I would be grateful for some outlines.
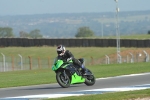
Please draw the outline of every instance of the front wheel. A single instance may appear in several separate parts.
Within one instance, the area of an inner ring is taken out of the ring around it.
[[[88,69],[87,68],[88,73],[92,74],[91,75],[87,75],[84,83],[88,86],[90,86],[94,85],[96,81],[94,76],[90,70]]]
[[[68,75],[64,72],[60,72],[60,71],[56,73],[56,79],[59,85],[64,88],[68,88],[70,85],[70,79]]]

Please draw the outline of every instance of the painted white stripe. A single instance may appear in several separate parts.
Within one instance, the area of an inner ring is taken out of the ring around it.
[[[96,80],[106,79],[115,78],[119,78],[126,77],[135,76],[148,75],[150,74],[150,73],[139,73],[141,74],[136,74],[124,75],[111,77],[101,78],[97,78]]]
[[[9,99],[20,98],[18,99],[23,98],[30,98],[28,99],[32,98],[30,99],[35,98],[58,98],[72,96],[79,96],[87,94],[100,94],[108,92],[111,92],[124,91],[140,90],[145,89],[150,89],[150,84],[144,84],[146,85],[137,86],[139,87],[134,86],[130,87],[114,88],[110,88],[98,89],[88,90],[78,91],[65,93],[59,94],[48,94],[32,95],[23,96],[13,97],[8,97],[3,99]],[[116,78],[127,77],[134,76],[145,75],[149,75],[150,73],[141,73],[139,74],[135,74],[125,75],[112,77],[102,78],[95,79],[98,80],[103,79]],[[8,88],[3,88],[6,89]]]
[[[17,98],[15,99],[23,98],[27,98],[31,99],[40,98],[38,99],[43,98],[59,98],[63,97],[76,96],[80,96],[85,94],[44,94],[40,95],[32,95],[24,96],[12,97],[8,97],[4,99],[13,99]]]
[[[150,84],[146,84],[142,85],[128,87],[116,88],[109,88],[99,89],[87,90],[79,91],[71,92],[67,92],[60,94],[48,94],[34,95],[23,96],[13,97],[9,97],[4,99],[12,99],[17,98],[15,99],[20,98],[27,98],[31,99],[40,98],[38,99],[45,98],[59,98],[64,97],[75,96],[79,96],[89,94],[100,94],[108,92],[113,92],[126,91],[141,90],[146,89],[150,89]]]
[[[150,73],[139,73],[141,74],[136,74],[124,75],[111,77],[101,78],[97,78],[96,80],[104,79],[108,79],[118,77],[118,78],[121,77],[127,77],[134,76],[145,75],[149,75]],[[19,87],[17,87],[10,87],[9,89],[15,89]],[[29,86],[21,86],[18,88],[22,87],[21,88],[27,87],[31,87]],[[5,90],[6,89],[7,91],[8,88],[0,88],[1,90],[4,89]],[[31,85],[34,86],[41,86],[39,85]],[[49,87],[49,84],[42,84],[44,85],[48,85]],[[59,84],[57,83],[52,83],[55,84]]]

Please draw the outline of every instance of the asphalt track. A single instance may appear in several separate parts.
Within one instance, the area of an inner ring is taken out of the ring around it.
[[[71,85],[71,87],[67,88],[61,88],[57,83],[53,84],[49,84],[29,86],[18,87],[6,88],[1,88],[0,91],[0,99],[4,98],[13,97],[25,96],[29,95],[33,95],[50,94],[54,94],[69,93],[77,91],[90,90],[96,89],[113,88],[126,87],[145,84],[150,84],[150,73],[142,73],[140,74],[135,74],[119,76],[115,77],[101,78],[97,79],[95,85],[91,86],[86,86],[85,84],[81,84]]]

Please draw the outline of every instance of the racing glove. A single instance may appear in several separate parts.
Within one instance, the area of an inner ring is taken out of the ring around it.
[[[73,57],[71,57],[67,59],[67,62],[73,59],[71,58]]]

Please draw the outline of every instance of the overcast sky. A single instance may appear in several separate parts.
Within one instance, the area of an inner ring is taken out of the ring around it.
[[[14,15],[39,14],[43,14],[60,13],[74,13],[91,12],[114,12],[115,10],[116,4],[114,0],[0,0],[0,15]],[[120,9],[120,11],[133,11],[146,10],[150,10],[150,0],[118,0],[118,5]]]

